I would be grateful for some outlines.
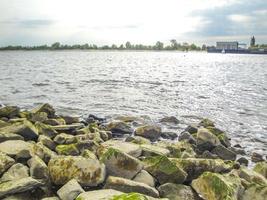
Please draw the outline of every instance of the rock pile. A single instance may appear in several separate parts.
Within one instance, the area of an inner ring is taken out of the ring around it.
[[[262,156],[254,153],[251,161],[257,162],[252,170],[247,167],[249,161],[244,157],[245,151],[239,146],[231,146],[230,139],[225,132],[217,128],[211,120],[205,118],[198,124],[189,126],[181,133],[163,132],[160,124],[172,123],[177,125],[180,121],[173,117],[165,117],[156,125],[147,123],[143,120],[136,117],[125,116],[114,119],[108,120],[91,115],[84,121],[76,117],[56,115],[54,108],[48,104],[43,104],[29,111],[13,106],[0,107],[0,199],[11,200],[55,200],[59,199],[64,200],[153,200],[157,199],[182,200],[267,200],[267,163]]]

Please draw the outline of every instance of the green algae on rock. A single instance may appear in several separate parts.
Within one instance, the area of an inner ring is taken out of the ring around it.
[[[84,192],[77,196],[76,200],[109,200],[115,196],[123,194],[123,192],[118,191],[111,189],[99,189],[101,190],[90,191]]]
[[[259,162],[254,166],[253,170],[258,173],[265,177],[267,180],[267,162]]]
[[[143,126],[137,127],[135,131],[135,133],[137,136],[141,136],[149,139],[153,141],[157,140],[160,137],[161,133],[161,127],[157,126],[149,125],[145,125]]]
[[[4,153],[0,151],[0,175],[1,175],[10,167],[15,163],[15,160],[12,158],[8,156]]]
[[[79,155],[79,151],[76,146],[76,144],[68,144],[64,145],[57,145],[55,151],[56,149],[56,152],[60,155],[70,155],[75,156]]]

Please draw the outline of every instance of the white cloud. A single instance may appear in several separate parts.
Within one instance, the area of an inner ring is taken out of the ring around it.
[[[252,18],[251,16],[236,14],[231,14],[233,15],[229,15],[228,18],[234,22],[244,23],[249,22]]]

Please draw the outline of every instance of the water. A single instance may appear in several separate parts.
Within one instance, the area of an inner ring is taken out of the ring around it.
[[[164,116],[175,116],[182,121],[178,128],[184,127],[188,123],[194,122],[203,116],[213,119],[219,127],[225,130],[231,135],[233,143],[241,143],[248,151],[252,150],[267,155],[267,55],[239,55],[195,53],[159,52],[120,52],[66,51],[14,51],[12,52],[0,52],[0,102],[20,106],[24,108],[31,108],[38,103],[47,102],[52,104],[61,113],[75,114],[85,116],[90,113],[105,116],[124,114],[137,116],[146,115],[155,121]]]

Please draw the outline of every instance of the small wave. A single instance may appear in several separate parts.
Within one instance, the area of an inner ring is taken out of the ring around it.
[[[49,86],[51,84],[45,83],[33,83],[32,85],[36,87],[40,87]]]

